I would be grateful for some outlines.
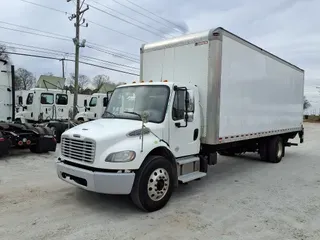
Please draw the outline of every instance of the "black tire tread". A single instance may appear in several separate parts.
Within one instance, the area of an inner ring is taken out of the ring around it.
[[[280,136],[277,136],[270,138],[268,142],[268,161],[272,163],[278,163],[282,160],[283,154],[282,155],[280,159],[277,156],[277,150],[279,141],[282,141],[283,144],[283,142],[282,138]]]
[[[170,176],[170,188],[167,193],[168,199],[163,201],[159,200],[162,201],[159,208],[157,207],[153,208],[149,206],[149,210],[141,201],[140,196],[141,190],[140,192],[141,182],[143,179],[145,171],[147,171],[151,164],[156,164],[160,161],[167,161],[171,166],[171,162],[163,157],[164,156],[159,156],[155,155],[153,156],[148,156],[140,168],[136,173],[136,175],[133,187],[130,196],[133,203],[139,208],[144,211],[148,212],[152,212],[157,210],[165,206],[169,200],[173,191],[174,185],[173,167],[171,168],[172,172],[170,173],[168,172]]]

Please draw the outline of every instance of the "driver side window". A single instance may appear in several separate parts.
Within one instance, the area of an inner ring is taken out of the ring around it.
[[[183,120],[185,115],[185,96],[186,92],[184,91],[176,91],[175,94],[173,105],[172,113],[172,117],[174,121],[181,120]]]
[[[92,97],[89,104],[90,107],[95,107],[97,104],[97,97]]]

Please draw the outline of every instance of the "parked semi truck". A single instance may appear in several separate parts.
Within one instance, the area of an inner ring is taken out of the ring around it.
[[[107,93],[93,93],[91,97],[88,105],[87,100],[84,101],[84,111],[80,111],[75,117],[76,121],[83,122],[95,120],[101,118],[107,106],[112,94],[112,91],[108,91]]]
[[[7,154],[11,148],[29,148],[31,152],[42,153],[56,150],[56,141],[52,132],[49,128],[45,127],[37,126],[30,124],[24,124],[14,123],[16,111],[15,110],[15,98],[14,75],[14,66],[8,62],[0,59],[0,156]]]
[[[201,32],[141,46],[141,82],[118,86],[114,91],[106,110],[104,118],[82,124],[66,131],[62,136],[61,154],[56,163],[58,177],[71,184],[90,191],[108,194],[130,194],[132,200],[141,209],[147,211],[155,211],[164,207],[169,200],[174,189],[181,183],[186,183],[205,177],[208,173],[208,167],[217,164],[217,153],[229,156],[247,152],[255,152],[260,154],[262,160],[272,163],[279,163],[285,155],[285,148],[297,144],[289,141],[298,136],[303,143],[303,108],[304,74],[303,70],[222,28]],[[125,108],[127,99],[134,99],[133,109]]]
[[[42,88],[33,88],[29,90],[19,91],[16,94],[18,110],[16,114],[15,121],[21,123],[32,123],[41,124],[52,129],[56,136],[58,144],[60,141],[62,132],[69,128],[69,127],[78,124],[75,122],[70,122],[70,118],[72,115],[73,101],[74,95],[67,91],[62,89]],[[90,97],[90,95],[78,94],[78,104],[77,109],[80,113],[85,111],[85,104]]]

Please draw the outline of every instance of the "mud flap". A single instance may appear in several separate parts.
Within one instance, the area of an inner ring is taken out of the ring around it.
[[[299,133],[300,143],[303,143],[304,141],[304,128],[302,128],[302,129]]]
[[[45,152],[48,151],[55,152],[56,150],[56,146],[57,144],[55,138],[51,136],[40,136],[38,142],[39,140],[38,145],[38,146],[41,150],[42,148]]]

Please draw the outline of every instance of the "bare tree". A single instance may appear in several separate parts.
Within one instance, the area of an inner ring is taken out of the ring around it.
[[[87,86],[91,81],[89,77],[85,75],[81,74],[80,73],[78,80],[79,91],[80,90],[82,90],[86,88]],[[69,84],[74,87],[75,83],[75,76],[74,74],[70,74],[69,80]]]
[[[15,75],[15,86],[17,90],[28,90],[33,87],[36,81],[36,79],[32,73],[25,69],[21,68],[20,68],[16,70]]]
[[[93,84],[95,88],[96,91],[98,92],[103,86],[104,85],[108,83],[110,83],[110,77],[106,75],[98,75],[93,78]]]
[[[0,45],[0,59],[8,61],[9,60],[9,56],[6,52],[6,46],[4,45]]]

